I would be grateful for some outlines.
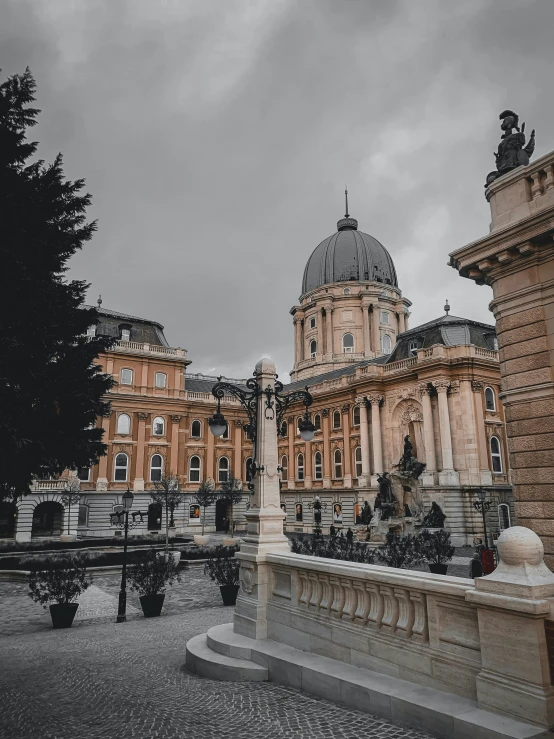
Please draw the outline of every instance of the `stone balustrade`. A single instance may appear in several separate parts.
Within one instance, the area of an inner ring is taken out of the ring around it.
[[[181,359],[186,358],[186,350],[179,348],[174,348],[155,345],[139,342],[121,340],[116,342],[112,348],[113,351],[124,353],[133,354],[137,353],[151,355],[160,355],[168,359]]]
[[[383,365],[383,373],[386,374],[397,372],[409,368],[413,366],[417,363],[417,357],[411,357],[406,359],[401,360],[389,364]]]

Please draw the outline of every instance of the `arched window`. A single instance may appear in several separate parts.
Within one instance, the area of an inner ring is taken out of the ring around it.
[[[413,340],[409,342],[408,350],[411,357],[416,356],[417,356],[418,346],[418,344],[417,340]]]
[[[322,465],[322,455],[319,451],[314,454],[314,480],[320,480],[323,478]]]
[[[228,481],[229,477],[229,460],[225,457],[220,457],[218,464],[218,482],[220,483]]]
[[[128,467],[128,458],[127,454],[123,453],[118,453],[115,458],[114,471],[114,481],[127,481]]]
[[[354,460],[355,474],[356,478],[361,477],[362,473],[362,451],[361,447],[356,447],[354,451]]]
[[[354,336],[350,333],[346,333],[343,337],[342,343],[343,347],[343,353],[353,353],[354,349]]]
[[[382,338],[382,352],[385,354],[390,354],[391,350],[391,339],[389,335],[385,334]]]
[[[286,480],[288,479],[288,458],[285,454],[281,458],[281,479]]]
[[[315,358],[317,353],[317,342],[313,339],[310,343],[310,354],[311,358]]]
[[[153,482],[159,482],[162,478],[163,461],[162,456],[158,454],[154,454],[151,458],[150,467],[150,480]]]
[[[245,462],[245,479],[248,483],[252,478],[252,471],[251,469],[253,460],[252,457],[248,457]]]
[[[495,400],[495,393],[491,387],[487,387],[485,390],[485,400],[486,410],[491,411],[496,411]]]
[[[492,471],[495,473],[502,473],[502,461],[500,441],[497,436],[492,436],[490,440],[490,444],[492,467]]]
[[[131,420],[129,415],[125,413],[121,413],[117,419],[117,428],[116,433],[126,435],[130,434],[130,428]]]
[[[500,504],[498,507],[499,528],[501,532],[511,526],[511,522],[509,508],[508,504]]]
[[[316,432],[321,430],[321,418],[320,414],[316,414],[314,417],[313,421],[315,428]]]
[[[333,413],[333,429],[340,429],[341,427],[341,415],[339,410],[335,410]]]
[[[88,527],[89,511],[89,505],[80,503],[78,507],[78,527]]]
[[[310,324],[309,324],[311,329],[312,329],[316,327],[316,319],[315,317],[311,317],[310,320]]]
[[[153,422],[152,427],[152,431],[153,435],[159,436],[163,436],[165,432],[165,423],[163,417],[156,417]]]
[[[199,456],[195,455],[190,458],[189,463],[189,482],[194,483],[200,482],[201,476],[201,460]]]
[[[196,438],[200,438],[202,435],[202,426],[200,421],[198,420],[193,420],[193,421],[191,425],[191,436]]]
[[[282,438],[287,437],[288,433],[288,425],[286,421],[283,421],[281,425],[280,431],[280,435]]]
[[[358,406],[354,406],[353,411],[353,425],[355,426],[359,426],[360,424],[360,406],[356,405]]]
[[[297,457],[297,480],[302,481],[304,480],[304,456],[301,452]]]
[[[155,372],[155,387],[159,389],[165,389],[167,384],[167,376],[166,374],[161,372],[157,372],[156,374]]]
[[[120,370],[120,385],[133,385],[133,369],[124,368]]]
[[[123,341],[130,341],[131,335],[131,330],[130,326],[126,325],[122,325],[121,327],[120,325],[120,340]]]
[[[343,293],[344,295],[348,295],[352,293],[351,292],[350,288],[347,287],[343,289]]]
[[[342,478],[342,454],[340,449],[335,449],[334,454],[334,476],[336,480]]]

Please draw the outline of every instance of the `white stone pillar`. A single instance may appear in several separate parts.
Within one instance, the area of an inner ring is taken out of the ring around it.
[[[333,310],[331,305],[326,307],[326,354],[329,359],[331,359],[334,351],[333,344]]]
[[[301,361],[301,348],[300,350],[301,344],[300,334],[301,328],[300,319],[296,317],[294,318],[295,336],[295,365]]]
[[[366,398],[371,405],[371,424],[372,434],[373,456],[373,475],[372,484],[377,484],[377,475],[383,474],[382,437],[379,404],[385,399],[381,394],[371,394]]]
[[[234,632],[256,639],[267,639],[267,608],[269,597],[269,579],[270,569],[265,562],[265,555],[270,552],[289,552],[289,542],[283,531],[284,513],[280,507],[279,467],[276,418],[277,408],[273,398],[271,408],[266,407],[266,390],[275,388],[275,364],[265,357],[256,366],[256,380],[260,391],[257,402],[257,421],[254,460],[258,468],[254,478],[254,490],[250,508],[245,514],[247,521],[247,531],[240,550],[236,555],[240,562],[240,580],[241,586],[237,600],[234,621]]]
[[[382,353],[381,347],[380,326],[380,313],[378,304],[373,304],[372,321],[372,350],[378,354]]]
[[[111,410],[107,410],[102,419],[102,427],[104,431],[103,438],[104,443],[108,444],[108,451],[106,455],[100,457],[98,465],[98,475],[96,485],[96,491],[107,491],[108,487],[108,457],[110,454],[110,445],[109,437]]]
[[[439,475],[439,484],[444,485],[459,485],[459,478],[458,473],[454,471],[453,464],[452,446],[450,422],[447,394],[451,382],[443,378],[432,382],[438,394],[439,418],[441,445],[442,465],[442,469]]]
[[[319,309],[316,320],[317,336],[317,355],[323,355],[324,353],[323,324],[323,318],[322,311]]]
[[[430,394],[430,389],[426,383],[423,383],[418,387],[421,400],[423,415],[423,430],[426,468],[422,477],[422,485],[435,485],[436,461],[435,443],[434,434],[432,408]]]
[[[350,443],[350,404],[347,403],[342,405],[343,437],[344,441],[343,458],[343,483],[345,488],[352,488],[352,461]]]
[[[365,300],[362,300],[362,311],[363,333],[363,346],[364,356],[368,357],[372,355],[370,337],[369,305],[369,302]]]
[[[368,421],[367,402],[365,397],[360,396],[356,398],[356,402],[360,407],[360,440],[362,464],[362,475],[358,479],[359,487],[365,487],[369,486],[370,480],[370,465],[369,442],[369,430]]]
[[[402,333],[406,330],[405,325],[405,315],[403,309],[401,309],[398,314],[398,333]]]

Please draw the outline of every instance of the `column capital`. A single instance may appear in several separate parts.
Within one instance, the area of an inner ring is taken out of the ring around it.
[[[446,394],[451,384],[449,380],[443,379],[439,379],[437,380],[433,380],[432,383],[433,387],[436,389],[437,393],[444,393]]]
[[[287,417],[287,421],[289,424],[293,424],[294,422],[294,415],[293,417],[292,415]]]
[[[110,418],[111,415],[113,411],[111,408],[107,408],[100,414],[105,418]]]
[[[170,416],[173,423],[179,423],[182,416],[180,415],[175,414]]]
[[[329,417],[330,410],[327,408],[325,408],[321,410],[322,417],[326,418]]]
[[[342,407],[342,413],[348,413],[350,409],[350,405],[349,403],[345,403]]]
[[[417,391],[420,397],[422,397],[427,394],[431,394],[431,388],[429,387],[429,383],[423,382],[417,384]]]
[[[355,399],[355,405],[358,406],[366,406],[367,408],[367,398],[364,396],[357,396]]]
[[[371,394],[367,396],[367,400],[372,406],[375,405],[380,405],[384,400],[384,396],[380,394]]]
[[[146,421],[148,418],[150,414],[146,412],[138,412],[137,415],[139,420],[144,421]]]
[[[481,393],[483,390],[484,386],[484,382],[483,381],[475,380],[471,380],[471,385],[473,392],[477,393]]]
[[[244,421],[239,419],[235,419],[234,422],[235,427],[239,427],[239,428],[243,426],[244,422]]]

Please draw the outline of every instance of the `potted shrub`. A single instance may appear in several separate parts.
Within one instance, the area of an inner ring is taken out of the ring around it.
[[[130,566],[127,572],[127,578],[131,589],[138,592],[143,613],[146,618],[160,616],[165,598],[165,590],[168,585],[172,585],[175,581],[181,582],[178,566],[173,557],[166,556],[165,552],[160,552],[150,549],[143,556],[139,562]]]
[[[235,552],[238,551],[238,547],[232,547],[218,546],[211,551],[210,556],[205,565],[205,573],[220,586],[220,590],[224,605],[235,605],[239,587],[239,574],[240,564],[239,560],[235,559]]]
[[[414,565],[418,565],[422,560],[421,552],[415,536],[411,534],[400,535],[392,533],[387,533],[385,544],[375,550],[375,556],[378,561],[388,567],[401,568],[403,567],[408,568]]]
[[[431,531],[427,529],[423,529],[418,539],[418,546],[420,550],[422,559],[428,564],[429,569],[432,573],[446,575],[448,568],[448,564],[451,560],[455,552],[455,548],[451,543],[450,533],[444,529],[438,529]]]
[[[44,559],[40,570],[31,571],[29,575],[29,596],[44,607],[48,604],[54,629],[71,627],[78,608],[77,598],[90,586],[92,579],[86,572],[87,559],[80,554],[74,557],[66,556]]]

